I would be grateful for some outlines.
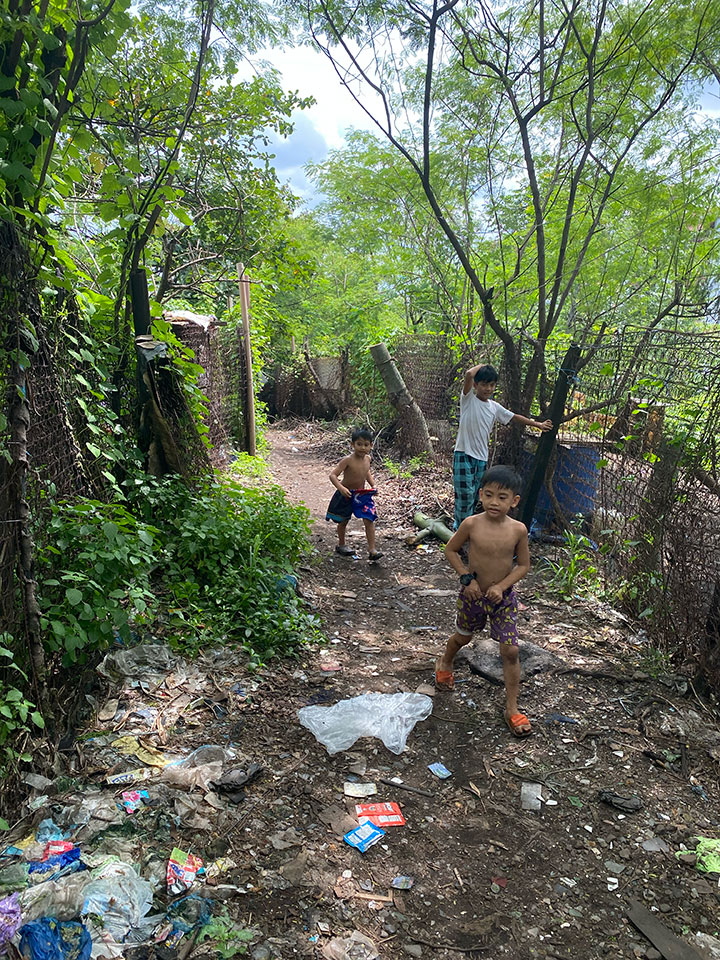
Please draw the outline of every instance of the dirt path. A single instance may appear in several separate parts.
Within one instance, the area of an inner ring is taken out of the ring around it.
[[[550,649],[576,673],[541,673],[524,682],[521,703],[534,725],[534,737],[518,743],[508,734],[501,719],[502,690],[460,666],[457,693],[434,697],[432,716],[415,728],[401,757],[396,757],[375,740],[361,740],[352,751],[332,758],[297,723],[295,709],[307,702],[334,702],[366,692],[411,691],[432,680],[432,665],[452,620],[456,583],[438,547],[412,552],[403,543],[412,530],[406,523],[380,521],[377,536],[385,555],[378,566],[334,555],[335,529],[322,520],[332,489],[326,477],[333,461],[318,455],[314,436],[280,429],[272,431],[271,471],[293,500],[306,502],[314,519],[315,562],[303,571],[303,586],[323,623],[331,644],[313,653],[285,689],[287,742],[302,752],[303,802],[293,822],[302,830],[305,868],[294,897],[302,910],[304,933],[292,945],[302,952],[311,953],[313,937],[347,936],[355,929],[373,938],[382,957],[459,955],[530,957],[658,957],[624,917],[630,899],[640,898],[669,929],[691,941],[693,933],[717,934],[719,889],[694,868],[678,861],[674,854],[695,835],[718,837],[718,729],[698,704],[677,694],[688,686],[660,683],[637,669],[645,647],[626,621],[596,603],[557,604],[547,598],[544,582],[534,573],[522,586],[521,635]],[[375,800],[400,802],[407,822],[363,854],[349,848],[327,822],[335,805],[353,813],[353,801],[343,797],[343,783],[359,756],[368,766],[360,780],[379,783]],[[626,814],[597,800],[601,789],[641,798],[641,811]],[[522,781],[541,783],[545,803],[540,811],[523,811],[519,800]],[[379,516],[392,512],[393,483],[380,472]],[[339,899],[337,883],[348,870],[360,898]],[[444,763],[453,777],[439,782],[426,767],[435,760]],[[378,782],[396,777],[430,795],[406,792]],[[399,893],[390,887],[396,875],[413,876],[413,888]],[[359,522],[349,532],[363,559],[364,541]]]
[[[648,676],[649,651],[630,623],[595,601],[555,602],[538,572],[522,583],[521,640],[533,640],[559,658],[558,670],[533,675],[523,683],[521,701],[535,728],[530,740],[514,741],[501,719],[502,689],[459,664],[457,692],[433,697],[431,715],[416,725],[402,754],[391,753],[379,739],[366,738],[332,757],[299,722],[299,708],[325,706],[365,693],[412,693],[433,680],[433,664],[452,620],[457,584],[437,544],[408,549],[409,517],[419,507],[432,514],[448,497],[442,469],[395,480],[378,470],[381,564],[367,563],[359,522],[348,540],[358,545],[358,560],[336,556],[334,530],[322,520],[332,487],[326,476],[347,442],[329,428],[301,424],[272,430],[272,471],[294,501],[306,501],[314,517],[314,555],[299,571],[302,594],[329,640],[251,674],[245,652],[220,643],[188,661],[152,636],[112,648],[88,697],[87,727],[69,739],[54,780],[36,777],[22,815],[0,852],[0,889],[21,891],[24,922],[47,915],[77,918],[95,872],[85,870],[29,887],[21,860],[28,851],[38,860],[49,836],[71,838],[89,869],[123,871],[142,891],[115,899],[114,915],[126,912],[133,939],[108,945],[102,919],[86,918],[95,940],[94,956],[149,960],[213,960],[238,954],[237,926],[242,928],[252,960],[300,956],[321,960],[485,957],[587,959],[661,956],[625,919],[630,900],[639,899],[668,930],[697,946],[696,935],[718,936],[718,875],[706,876],[674,854],[694,846],[693,836],[718,837],[720,732],[683,678]],[[376,783],[372,802],[398,802],[405,820],[363,854],[347,845],[342,836],[356,824],[354,790]],[[193,882],[189,899],[167,893],[166,871],[172,848],[202,857],[206,876]],[[600,801],[602,789],[637,798],[642,808],[628,813]],[[522,782],[534,783],[544,797],[540,810],[522,809]],[[148,792],[144,804],[128,814],[122,793],[135,784]],[[137,906],[149,891],[151,916],[141,922]],[[427,767],[442,762],[452,775],[439,781]],[[184,939],[174,949],[158,941],[169,932]],[[406,890],[392,886],[397,877],[413,878]]]

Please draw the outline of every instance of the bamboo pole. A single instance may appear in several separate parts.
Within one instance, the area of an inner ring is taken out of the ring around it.
[[[414,514],[413,520],[414,524],[422,529],[415,539],[415,543],[421,542],[429,535],[434,535],[439,539],[446,543],[452,538],[453,532],[442,521],[433,519],[419,511]]]

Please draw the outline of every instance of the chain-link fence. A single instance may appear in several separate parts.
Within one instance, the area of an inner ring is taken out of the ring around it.
[[[720,334],[626,328],[593,349],[583,349],[579,368],[574,373],[558,440],[534,514],[532,535],[556,542],[563,551],[570,549],[565,530],[580,531],[587,540],[605,589],[630,612],[640,617],[657,640],[681,659],[695,661],[716,684],[720,676],[717,637],[720,621],[720,466],[716,423],[720,407]],[[19,549],[17,503],[24,498],[36,518],[48,496],[66,498],[101,495],[102,483],[95,458],[87,455],[87,422],[83,414],[81,366],[63,360],[60,339],[50,344],[39,328],[37,345],[26,376],[27,430],[27,472],[22,482],[6,457],[0,470],[0,612],[7,627],[22,626],[21,582],[16,578]],[[392,345],[392,360],[423,415],[436,452],[450,453],[456,432],[459,394],[464,370],[479,358],[459,355],[456,345],[442,335],[406,337]],[[212,323],[206,326],[191,324],[180,334],[204,369],[199,385],[208,399],[206,421],[214,447],[243,439],[243,405],[246,383],[241,345],[235,327]],[[513,451],[506,429],[493,438],[490,461],[510,457],[527,475],[532,468],[536,439],[527,431],[521,449]],[[547,351],[542,403],[546,403],[565,356],[565,348]],[[0,373],[8,411],[16,387],[8,360]],[[480,358],[502,368],[500,351],[490,345]],[[6,450],[14,441],[9,424],[3,421]],[[380,394],[384,387],[378,376],[373,388]]]
[[[565,528],[577,518],[597,550],[597,559],[607,586],[628,611],[638,615],[669,652],[684,660],[695,659],[720,682],[720,671],[706,662],[716,642],[717,626],[712,626],[714,598],[720,596],[720,491],[718,463],[717,417],[720,410],[720,333],[685,333],[680,331],[625,329],[604,344],[576,374],[560,436],[554,474],[539,503],[538,518],[546,529]]]

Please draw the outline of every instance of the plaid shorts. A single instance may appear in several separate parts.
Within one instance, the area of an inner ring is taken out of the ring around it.
[[[475,513],[480,486],[486,467],[486,461],[479,460],[461,451],[455,451],[453,462],[453,482],[455,498],[454,513],[454,529],[457,530],[463,520]]]
[[[502,600],[495,605],[485,597],[470,599],[463,588],[458,597],[456,627],[457,632],[468,637],[474,632],[484,629],[488,617],[490,621],[490,638],[501,644],[518,646],[518,639],[516,623],[517,615],[517,600],[512,586],[503,592]]]

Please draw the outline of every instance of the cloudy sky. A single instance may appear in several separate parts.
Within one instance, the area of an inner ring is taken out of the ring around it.
[[[307,46],[280,50],[267,50],[261,57],[281,73],[283,86],[304,96],[312,95],[317,102],[313,107],[296,113],[294,117],[295,130],[289,138],[273,138],[272,151],[276,157],[275,166],[282,181],[289,182],[295,193],[312,206],[315,195],[314,186],[308,181],[303,169],[306,163],[323,161],[330,149],[341,147],[347,128],[376,129],[343,86],[325,55]],[[700,115],[720,117],[720,88],[716,82],[708,83],[700,99]]]
[[[313,107],[296,113],[293,118],[295,129],[289,139],[275,138],[271,148],[276,157],[275,166],[281,180],[289,181],[296,194],[311,202],[315,190],[302,171],[305,163],[322,161],[331,149],[339,147],[343,144],[345,131],[350,128],[370,128],[370,122],[362,110],[357,106],[349,93],[341,84],[330,63],[324,55],[309,48],[300,47],[292,49],[267,51],[261,57],[281,72],[283,86],[288,90],[296,91],[302,96],[313,96],[317,102]]]

